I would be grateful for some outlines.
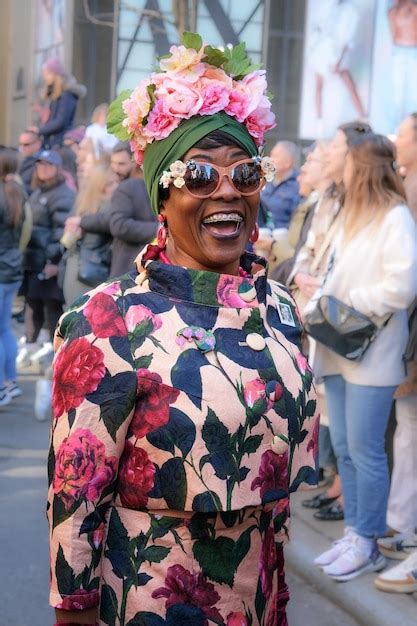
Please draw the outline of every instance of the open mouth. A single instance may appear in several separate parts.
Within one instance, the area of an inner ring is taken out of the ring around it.
[[[202,223],[203,227],[212,237],[224,239],[236,237],[239,233],[244,220],[242,216],[236,212],[230,213],[226,213],[218,212],[220,213],[213,214],[203,219]]]

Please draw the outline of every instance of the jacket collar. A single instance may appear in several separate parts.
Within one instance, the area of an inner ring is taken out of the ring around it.
[[[186,301],[208,306],[232,308],[253,308],[266,301],[267,269],[267,264],[264,258],[245,252],[241,258],[240,265],[246,275],[238,276],[207,271],[190,269],[165,263],[157,259],[149,260],[143,263],[143,258],[146,250],[138,255],[135,262],[139,273],[136,282],[141,283],[143,279],[143,274],[145,270],[150,290],[181,301]]]

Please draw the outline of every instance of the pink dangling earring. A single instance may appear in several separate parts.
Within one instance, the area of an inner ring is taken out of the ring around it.
[[[255,243],[259,238],[259,227],[257,223],[256,223],[249,239],[252,243]]]
[[[160,250],[164,250],[166,247],[167,238],[168,234],[167,230],[166,225],[165,219],[163,215],[159,214],[158,216],[158,220],[160,224],[160,226],[157,233],[157,244],[160,249]]]

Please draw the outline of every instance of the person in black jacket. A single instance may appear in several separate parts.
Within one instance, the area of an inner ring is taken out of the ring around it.
[[[134,269],[134,261],[141,249],[155,237],[157,230],[157,222],[151,207],[149,197],[143,180],[135,176],[120,183],[113,195],[111,200],[110,221],[110,231],[113,237],[112,256],[112,262],[110,272],[110,277],[116,277]]]
[[[16,366],[17,344],[11,325],[13,300],[19,288],[23,276],[22,263],[22,254],[19,247],[24,217],[24,205],[26,200],[24,191],[14,178],[18,163],[15,151],[3,148],[0,152],[0,406],[7,404],[22,393],[16,382]]]
[[[117,178],[108,165],[100,164],[94,167],[89,176],[83,183],[75,201],[74,214],[66,219],[64,234],[60,242],[68,249],[64,256],[63,288],[66,304],[71,305],[75,299],[108,278],[110,269],[111,257],[111,244],[112,240],[109,223],[110,198],[117,185]]]
[[[60,60],[56,57],[50,59],[43,65],[42,72],[45,85],[45,94],[46,98],[49,103],[49,112],[47,121],[38,128],[31,127],[43,136],[43,148],[50,148],[59,147],[62,145],[65,132],[72,128],[75,116],[78,100],[86,95],[86,87],[78,83],[74,77],[66,75],[64,68]]]
[[[39,153],[34,179],[35,190],[29,198],[33,216],[33,225],[31,238],[25,252],[24,265],[25,272],[23,289],[26,300],[25,322],[26,348],[31,354],[38,348],[36,341],[45,320],[52,339],[58,320],[63,311],[63,294],[57,283],[58,266],[62,255],[62,247],[60,242],[64,229],[65,222],[74,204],[75,194],[66,184],[62,172],[62,159],[58,153],[52,150]]]
[[[42,146],[40,135],[32,130],[27,129],[19,136],[19,150],[23,158],[20,163],[17,171],[23,182],[25,190],[29,197],[33,191],[32,186],[32,180],[36,164],[37,156]]]

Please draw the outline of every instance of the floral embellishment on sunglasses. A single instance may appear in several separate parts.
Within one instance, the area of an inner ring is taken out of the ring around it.
[[[191,159],[185,163],[179,160],[170,165],[169,170],[165,170],[162,174],[159,181],[160,185],[166,189],[173,183],[177,188],[186,187],[188,192],[197,197],[207,197],[216,191],[220,185],[223,176],[227,175],[235,188],[243,195],[250,195],[260,190],[264,181],[269,182],[273,181],[276,169],[274,163],[270,157],[255,156],[235,163],[227,167],[220,167],[210,163],[200,163]]]

